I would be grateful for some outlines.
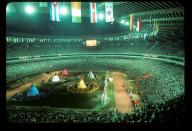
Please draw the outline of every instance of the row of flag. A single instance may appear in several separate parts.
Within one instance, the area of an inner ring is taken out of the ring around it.
[[[150,19],[150,28],[154,30],[152,31],[154,31],[158,32],[159,30],[159,22],[158,22],[155,20],[152,21],[151,17]],[[133,30],[134,28],[134,19],[135,19],[133,15],[131,13],[130,15],[130,30]],[[141,31],[142,27],[142,20],[139,18],[137,21],[136,31]]]
[[[61,8],[63,3],[61,2],[50,2],[50,20],[53,21],[61,21],[61,19],[60,8]],[[71,2],[71,6],[72,22],[75,23],[80,23],[82,22],[81,17],[81,2]],[[97,3],[93,2],[89,2],[90,18],[90,22],[92,23],[96,23],[98,22],[98,18]],[[114,21],[113,14],[113,2],[105,2],[105,16],[106,22],[112,22]],[[150,27],[154,28],[152,29],[158,31],[159,29],[159,24],[155,21],[153,21],[154,25],[152,27],[152,19],[150,19]],[[130,30],[133,30],[134,28],[134,19],[135,19],[133,15],[131,13],[130,15]],[[142,20],[140,19],[138,19],[137,22],[136,30],[139,31],[141,31],[142,25]],[[47,2],[40,2],[40,7],[48,7]]]
[[[153,30],[159,31],[159,24],[156,20],[152,20],[152,17],[150,17],[150,27],[154,29]],[[153,26],[152,24],[153,22]]]
[[[130,30],[133,30],[134,26],[134,17],[131,13],[130,15]],[[142,23],[141,19],[138,19],[137,24],[136,31],[141,31]]]
[[[81,2],[71,2],[71,6],[72,22],[75,23],[79,23],[83,22],[81,20]],[[51,2],[50,5],[50,20],[53,21],[61,21],[61,14],[59,12],[61,7],[61,3],[59,2]],[[112,22],[114,21],[113,14],[113,2],[106,2],[105,5],[105,14],[106,22]],[[97,23],[98,16],[97,11],[97,4],[93,2],[91,2],[89,3],[90,7],[90,19],[91,23]],[[41,4],[41,7],[46,5]]]

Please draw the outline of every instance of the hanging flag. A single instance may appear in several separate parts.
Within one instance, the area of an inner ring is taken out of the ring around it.
[[[140,19],[138,19],[137,24],[137,31],[141,31],[141,28],[142,24]]]
[[[60,21],[60,16],[59,7],[59,3],[57,2],[51,2],[50,9],[50,19],[53,21]]]
[[[81,2],[71,2],[72,18],[72,22],[75,23],[81,23]]]
[[[152,29],[152,17],[150,17],[150,26]]]
[[[97,23],[97,12],[96,3],[90,2],[90,13],[91,23]]]
[[[157,21],[156,26],[156,30],[158,33],[159,29],[159,23]]]
[[[48,7],[47,2],[40,2],[39,5],[39,7]]]
[[[105,10],[106,18],[106,22],[113,22],[114,21],[113,14],[113,3],[111,2],[106,2],[105,5]]]
[[[134,24],[134,18],[132,14],[130,14],[130,30],[133,30]]]
[[[153,25],[153,30],[156,30],[156,20],[154,20]]]

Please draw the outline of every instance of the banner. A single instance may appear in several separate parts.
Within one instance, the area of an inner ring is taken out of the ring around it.
[[[153,30],[156,30],[156,20],[154,20],[153,26]]]
[[[53,21],[60,21],[60,16],[59,7],[59,3],[57,2],[51,2],[50,9],[50,19]]]
[[[72,22],[75,23],[81,23],[81,2],[71,2],[72,18]]]
[[[106,18],[106,22],[113,22],[114,21],[113,16],[113,3],[111,2],[106,2],[105,5],[105,10]]]
[[[134,24],[134,18],[132,14],[130,14],[130,30],[133,30]]]
[[[159,29],[159,23],[157,21],[156,26],[156,30],[158,33]]]
[[[150,28],[152,28],[152,17],[150,17]]]
[[[137,31],[141,31],[141,29],[142,23],[140,19],[138,19],[137,24]]]
[[[96,3],[94,3],[90,2],[90,15],[91,23],[97,23],[97,12]]]

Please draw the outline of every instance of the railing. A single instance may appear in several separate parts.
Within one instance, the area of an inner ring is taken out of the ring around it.
[[[25,62],[37,61],[52,60],[56,60],[68,58],[72,59],[81,58],[92,57],[107,58],[105,57],[112,58],[123,58],[127,59],[132,58],[140,58],[149,59],[158,60],[166,62],[169,62],[181,65],[184,65],[184,59],[183,57],[171,56],[165,55],[147,54],[128,53],[118,53],[120,54],[114,53],[80,53],[75,53],[73,54],[59,54],[49,55],[33,56],[29,56],[17,57],[7,58],[6,61],[7,64],[13,64]]]

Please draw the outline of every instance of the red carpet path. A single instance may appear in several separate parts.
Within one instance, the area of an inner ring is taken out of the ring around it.
[[[119,112],[123,113],[127,112],[131,112],[131,99],[126,92],[126,90],[124,86],[123,88],[123,83],[125,83],[125,82],[122,78],[122,74],[119,72],[113,72],[112,75],[113,75],[114,83],[115,99],[116,103],[116,107]]]

